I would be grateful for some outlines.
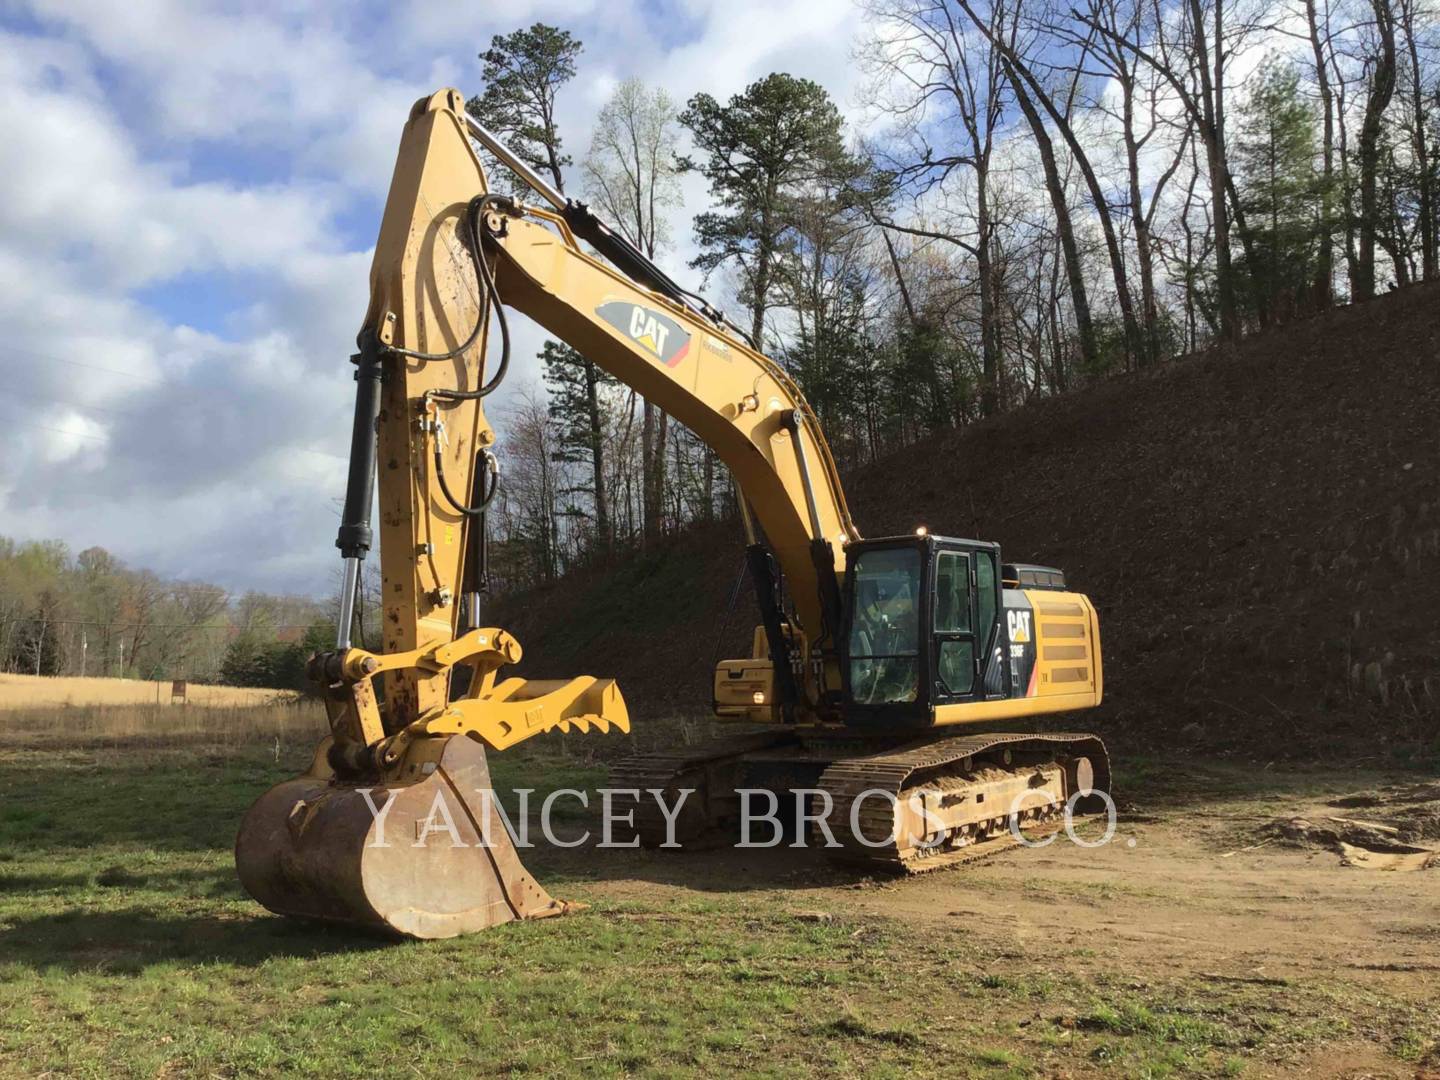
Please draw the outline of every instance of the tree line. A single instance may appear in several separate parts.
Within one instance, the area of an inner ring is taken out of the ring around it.
[[[589,132],[560,131],[559,107],[585,61],[582,41],[543,22],[496,37],[480,56],[484,88],[466,107],[561,192],[585,201],[651,258],[676,258],[673,228],[687,174],[709,190],[691,225],[692,263],[761,349],[792,372],[820,417],[843,470],[919,440],[1120,373],[1136,371],[1437,275],[1437,152],[1440,99],[1435,13],[1428,0],[868,0],[855,60],[865,74],[863,131],[850,130],[824,86],[777,71],[723,100],[702,92],[683,102],[634,78],[618,85]],[[659,543],[683,527],[733,514],[736,496],[722,466],[687,430],[564,344],[548,341],[541,351],[545,386],[525,389],[498,420],[505,479],[490,515],[494,585],[506,590],[550,582],[574,567]],[[309,648],[333,641],[334,602],[230,593],[213,585],[164,581],[92,547],[73,557],[61,544],[0,542],[0,670],[178,678],[286,686]],[[368,577],[359,632],[373,638],[377,585]]]
[[[129,568],[102,547],[90,547],[74,555],[59,540],[19,542],[0,536],[0,671],[37,675],[189,680],[240,686],[304,689],[304,666],[312,652],[334,646],[336,601],[248,592],[236,596],[210,583],[166,580],[149,571]],[[373,580],[367,582],[365,609],[374,628],[377,593]]]
[[[865,0],[865,33],[855,55],[865,74],[865,133],[852,132],[820,84],[775,72],[723,101],[703,92],[682,103],[634,78],[619,85],[588,134],[588,148],[576,164],[557,124],[558,106],[584,61],[582,41],[543,22],[496,38],[480,56],[485,87],[466,107],[559,190],[584,201],[652,258],[675,245],[668,228],[686,172],[707,182],[711,204],[693,217],[694,268],[741,309],[752,340],[797,377],[846,468],[931,435],[1118,373],[1134,371],[1437,275],[1437,148],[1440,100],[1435,11],[1421,0],[958,0]],[[620,549],[644,548],[688,523],[730,512],[735,497],[722,467],[686,430],[567,346],[549,341],[541,352],[547,393],[526,394],[504,419],[507,483],[494,516],[501,586],[532,585]]]

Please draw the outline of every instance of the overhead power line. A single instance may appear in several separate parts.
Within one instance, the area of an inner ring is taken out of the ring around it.
[[[75,431],[37,423],[26,420],[13,421],[7,420],[6,423],[15,423],[19,425],[48,431],[60,434],[102,441],[106,441],[106,436],[99,435],[92,433]]]
[[[110,373],[158,386],[163,385],[167,380],[153,376],[143,375],[117,368],[72,359],[58,355],[21,347],[7,346],[6,350],[0,354],[0,358],[15,356],[27,356],[44,361],[61,363],[87,369]]]

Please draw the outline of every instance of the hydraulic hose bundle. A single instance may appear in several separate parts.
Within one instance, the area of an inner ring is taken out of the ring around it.
[[[374,541],[370,521],[376,462],[376,431],[385,358],[393,355],[429,363],[453,359],[466,353],[481,336],[490,311],[494,311],[501,338],[501,356],[491,379],[475,390],[430,389],[424,396],[423,409],[428,414],[437,402],[455,402],[481,399],[496,391],[508,373],[511,351],[509,326],[492,269],[483,249],[481,221],[491,203],[511,205],[511,200],[493,193],[472,198],[465,212],[466,237],[480,299],[475,325],[462,343],[452,349],[434,353],[381,344],[372,327],[362,330],[357,342],[360,350],[351,360],[357,364],[357,389],[345,503],[336,543],[344,561],[340,619],[337,631],[337,649],[349,648],[355,600],[359,584],[359,566]],[[484,590],[485,511],[499,491],[498,459],[488,449],[478,452],[472,504],[461,503],[451,491],[443,467],[444,424],[438,417],[425,426],[432,438],[433,466],[444,498],[458,514],[478,519],[472,533],[471,554],[482,573],[475,580],[477,588],[466,591],[472,597],[467,621],[478,626],[479,592]]]

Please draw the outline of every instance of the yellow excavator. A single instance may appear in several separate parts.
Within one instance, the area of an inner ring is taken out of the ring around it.
[[[866,870],[911,871],[949,865],[1055,825],[1067,805],[1090,810],[1109,788],[1109,762],[1093,734],[1003,730],[1007,721],[1097,706],[1103,690],[1096,610],[1051,567],[1004,564],[997,544],[928,534],[862,539],[852,519],[820,423],[792,379],[721,312],[675,282],[582,204],[564,199],[464,111],[462,95],[450,88],[417,102],[405,127],[371,270],[371,299],[353,360],[357,387],[347,490],[338,540],[344,569],[336,650],[313,657],[309,674],[322,685],[331,730],[304,775],[271,788],[246,814],[235,847],[239,876],[253,898],[276,913],[368,925],[415,938],[445,937],[568,910],[524,871],[490,780],[486,755],[550,730],[630,730],[627,707],[614,681],[582,677],[547,682],[500,676],[522,656],[518,641],[482,617],[487,568],[485,513],[501,481],[495,436],[481,404],[505,375],[511,346],[505,307],[521,312],[687,426],[725,462],[737,488],[759,614],[751,656],[719,662],[713,676],[714,713],[744,729],[708,743],[635,757],[614,768],[610,786],[634,800],[627,820],[642,843],[683,845],[726,829],[741,816],[743,790],[802,800],[796,828],[821,831],[829,855]],[[379,509],[383,651],[370,653],[350,640],[360,566],[373,544],[372,503]],[[521,180],[533,203],[491,191],[481,148]],[[499,336],[499,360],[487,371],[493,336]]]

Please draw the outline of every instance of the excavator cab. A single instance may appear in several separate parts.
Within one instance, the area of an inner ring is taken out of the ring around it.
[[[925,535],[862,541],[848,545],[844,603],[848,623],[844,634],[843,683],[849,718],[862,725],[928,724],[933,707],[1008,695],[1011,674],[1003,659],[1008,647],[1001,619],[1000,555],[997,544]]]
[[[841,593],[840,675],[847,725],[892,728],[932,725],[937,708],[1010,697],[1018,672],[1006,661],[1012,649],[1005,620],[999,545],[991,543],[920,534],[855,541],[845,546],[847,568]],[[777,687],[764,629],[757,626],[752,658],[722,662],[716,671],[715,700],[719,716],[766,721],[777,716]],[[782,629],[794,668],[802,665],[807,643],[788,622]]]
[[[1102,690],[1098,622],[1088,597],[1066,591],[1062,572],[1048,567],[1004,565],[998,544],[924,534],[859,541],[846,546],[847,565],[842,604],[846,619],[841,666],[847,725],[863,728],[923,727],[1010,717],[1021,714],[1084,708],[1098,704]]]
[[[812,656],[809,639],[789,621],[780,627],[792,679],[798,682],[807,665],[820,667],[834,657],[844,725],[870,733],[891,733],[1083,709],[1099,705],[1103,690],[1098,618],[1088,597],[1067,590],[1063,573],[1054,567],[1002,563],[998,543],[920,534],[853,541],[845,546],[846,568],[839,598],[841,631],[834,651]],[[783,693],[764,626],[757,627],[750,658],[722,661],[715,670],[714,705],[719,718],[766,723],[786,722]]]

